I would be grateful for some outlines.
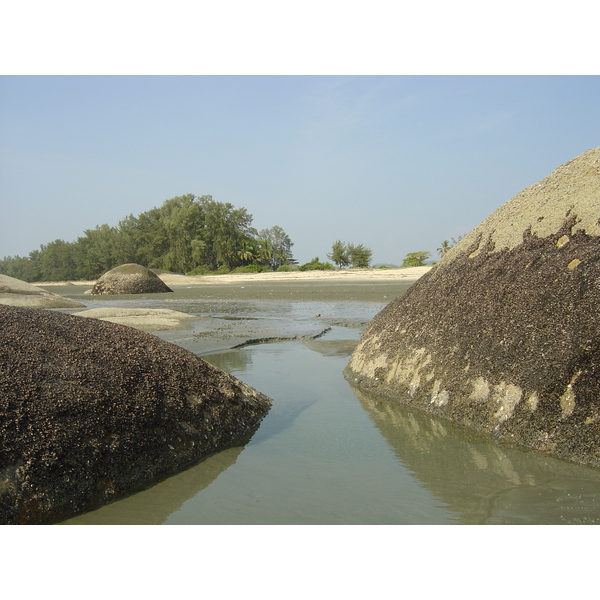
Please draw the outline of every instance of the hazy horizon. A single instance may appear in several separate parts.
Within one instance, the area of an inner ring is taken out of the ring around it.
[[[0,257],[24,255],[57,238],[72,242],[86,230],[105,223],[113,226],[129,214],[138,215],[175,196],[193,193],[248,209],[258,230],[279,224],[294,241],[293,254],[301,264],[317,256],[324,260],[335,239],[367,245],[373,252],[372,262],[400,264],[408,252],[427,250],[435,260],[441,242],[468,233],[500,205],[565,162],[600,143],[599,76],[1,76],[0,81],[0,193],[2,208],[0,227]]]

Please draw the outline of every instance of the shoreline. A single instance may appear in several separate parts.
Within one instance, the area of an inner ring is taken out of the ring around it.
[[[241,283],[312,282],[369,282],[402,283],[416,281],[434,267],[431,266],[418,267],[379,269],[354,269],[326,271],[297,271],[253,273],[232,273],[220,275],[209,275],[189,276],[157,270],[157,274],[164,283],[169,286],[212,285],[233,285]],[[70,286],[82,286],[93,287],[96,280],[83,281],[36,282],[32,284],[41,287]]]

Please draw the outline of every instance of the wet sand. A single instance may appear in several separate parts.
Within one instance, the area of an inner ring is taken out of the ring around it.
[[[85,310],[69,312],[108,320],[155,333],[161,338],[181,346],[199,355],[222,351],[249,344],[291,340],[311,342],[315,349],[326,341],[331,347],[318,349],[325,353],[348,352],[346,334],[339,340],[334,332],[354,328],[362,329],[374,314],[405,291],[431,267],[411,269],[386,269],[250,274],[232,274],[220,276],[188,277],[182,275],[158,273],[174,292],[167,293],[97,296],[87,294],[90,282],[67,283],[47,287],[64,296],[69,296],[85,304]],[[372,305],[365,314],[364,305]],[[326,333],[326,340],[316,340]]]
[[[288,272],[275,272],[252,274],[234,274],[197,276],[193,277],[158,271],[159,277],[176,292],[192,288],[194,297],[199,299],[248,300],[338,301],[389,302],[402,293],[413,283],[432,268],[432,266],[399,269],[353,269],[332,271]],[[94,280],[83,282],[43,282],[35,285],[42,288],[48,288],[63,295],[78,295],[86,292],[93,286]],[[155,298],[162,297],[167,298],[170,294],[154,294]],[[112,296],[112,298],[136,298],[132,296]]]
[[[356,394],[341,375],[366,323],[389,302],[407,290],[416,279],[378,277],[319,277],[311,273],[295,279],[224,276],[230,280],[213,278],[211,285],[169,284],[175,293],[117,296],[84,296],[86,284],[52,287],[57,293],[76,296],[88,309],[133,310],[173,310],[196,316],[184,328],[156,332],[157,336],[189,350],[274,399],[273,407],[249,445],[221,452],[157,486],[71,520],[64,524],[438,524],[463,523],[516,524],[600,523],[599,481],[594,471],[531,452],[512,449],[397,404]]]

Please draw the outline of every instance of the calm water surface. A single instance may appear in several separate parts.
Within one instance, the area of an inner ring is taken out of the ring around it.
[[[299,339],[214,351],[205,333],[207,321],[200,321],[190,330],[156,333],[201,355],[207,360],[273,398],[272,409],[248,444],[208,457],[195,466],[144,491],[65,522],[69,524],[575,524],[592,524],[600,521],[600,471],[499,444],[484,437],[385,400],[354,391],[341,375],[348,361],[348,343],[359,339],[362,328],[385,304],[381,302],[226,300],[198,299],[193,290],[178,290],[168,297],[120,297],[108,300],[77,296],[90,307],[115,306],[170,308],[214,319],[212,326],[221,332],[234,322],[291,338],[331,328],[313,343]]]

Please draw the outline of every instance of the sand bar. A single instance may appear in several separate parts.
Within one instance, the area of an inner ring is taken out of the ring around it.
[[[159,277],[168,285],[217,285],[238,284],[246,282],[291,282],[314,281],[324,282],[351,281],[386,281],[390,282],[395,281],[404,282],[417,280],[431,269],[431,266],[418,267],[381,269],[344,269],[328,271],[298,271],[254,273],[234,273],[218,275],[189,276],[157,270]],[[35,285],[44,287],[74,285],[90,287],[94,286],[95,280],[90,281],[54,282],[40,282]]]
[[[354,323],[353,310],[346,303],[372,303],[383,306],[405,292],[416,280],[429,271],[431,267],[401,269],[379,269],[213,275],[192,277],[162,272],[158,274],[175,293],[116,296],[83,296],[94,282],[65,282],[52,285],[51,289],[84,302],[88,309],[80,314],[155,332],[162,338],[183,346],[199,355],[235,347],[253,340],[268,340],[293,339],[323,353],[340,352],[335,339],[335,324],[363,328],[366,322]],[[263,313],[259,319],[229,319],[223,315],[240,303],[259,301]],[[308,303],[305,308],[299,308],[300,319],[270,318],[278,314],[277,308],[290,302]],[[190,302],[199,302],[195,318],[164,309],[190,306]],[[334,328],[321,339],[321,334],[330,327]],[[345,353],[348,340],[341,340]]]

